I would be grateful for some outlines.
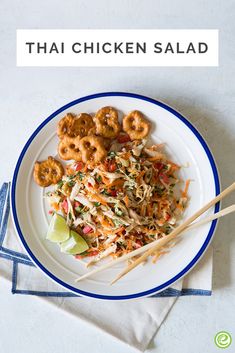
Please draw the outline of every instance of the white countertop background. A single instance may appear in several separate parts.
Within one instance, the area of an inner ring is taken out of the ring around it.
[[[234,63],[235,53],[234,39],[235,31],[235,2],[231,0],[174,0],[118,0],[114,1],[104,0],[95,1],[89,0],[51,1],[1,0],[0,7],[0,95],[1,102],[0,121],[0,183],[10,180],[16,160],[24,144],[37,125],[59,107],[81,96],[102,91],[128,91],[147,95],[165,102],[177,109],[191,120],[208,141],[220,169],[223,188],[235,180],[235,67]],[[216,68],[17,68],[15,64],[15,30],[28,28],[43,29],[115,28],[196,29],[220,29],[220,66]],[[213,243],[214,251],[214,268],[213,285],[214,291],[212,297],[184,297],[179,299],[149,348],[148,352],[198,353],[204,351],[211,353],[219,351],[213,341],[214,335],[221,330],[227,330],[232,334],[234,343],[226,352],[234,352],[235,332],[234,306],[235,302],[235,244],[234,238],[235,220],[231,215],[219,224]],[[134,350],[72,317],[68,316],[36,297],[11,295],[9,284],[0,278],[0,353],[62,353],[93,352],[97,353],[136,352]],[[224,202],[224,206],[234,202],[234,194]]]

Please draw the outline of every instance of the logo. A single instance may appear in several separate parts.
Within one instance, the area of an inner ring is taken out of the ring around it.
[[[231,345],[232,341],[232,337],[231,336],[228,332],[224,331],[221,331],[217,333],[214,338],[214,341],[217,347],[222,348],[227,348]]]

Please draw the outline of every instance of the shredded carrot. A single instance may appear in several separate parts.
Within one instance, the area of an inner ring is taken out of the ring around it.
[[[123,230],[125,230],[125,228],[123,227],[116,229],[105,230],[105,234],[109,234],[107,235],[114,234],[118,234],[122,235]],[[102,231],[103,233],[103,230]]]
[[[100,203],[105,206],[108,206],[107,202],[99,195],[95,194],[97,195],[93,194],[90,194],[90,198],[92,198],[92,200],[93,200]]]
[[[136,182],[139,183],[140,182],[142,177],[144,176],[145,172],[145,170],[144,170],[140,172],[136,179]]]
[[[83,169],[84,172],[87,172],[88,168],[88,163],[87,161]]]
[[[105,185],[109,185],[110,184],[110,180],[103,175],[101,175],[102,180]]]
[[[153,213],[153,209],[151,204],[149,202],[147,205],[147,213],[149,217],[151,217]]]
[[[132,156],[131,155],[130,151],[128,151],[122,155],[122,158],[128,160],[130,160],[128,159]]]
[[[110,183],[109,181],[109,184],[106,185],[110,187],[117,186],[123,186],[124,182],[125,182],[124,179],[117,179],[113,181]]]
[[[187,179],[185,183],[185,187],[182,193],[182,197],[187,197],[189,187],[190,183],[190,179]]]
[[[140,213],[141,216],[145,216],[145,213],[146,207],[145,203],[142,203]]]
[[[102,225],[107,228],[110,228],[111,229],[114,225],[112,221],[111,220],[111,219],[104,217],[106,216],[100,215],[99,220],[101,224]],[[104,229],[103,228],[102,233],[104,233],[107,231]]]
[[[176,171],[180,169],[180,166],[177,164],[170,161],[167,161],[167,164],[170,164],[171,168],[172,173],[173,172]]]
[[[66,174],[69,175],[74,175],[75,172],[74,169],[70,168],[71,167],[66,167]]]
[[[105,227],[110,228],[110,223],[106,220],[103,218],[101,218],[100,221],[101,225]],[[103,230],[103,233],[105,233],[105,230]]]
[[[109,225],[111,225],[111,227],[114,227],[114,225],[113,221],[109,218],[108,219]]]
[[[129,199],[127,195],[125,195],[124,199],[123,197],[124,204],[125,202],[126,207],[129,207],[130,201],[129,203]]]
[[[123,227],[122,227],[117,230],[113,232],[116,233],[119,235],[122,235],[122,232],[126,229]]]
[[[51,207],[52,206],[57,212],[60,208],[58,203],[52,203]]]
[[[127,250],[132,250],[133,249],[132,244],[132,240],[128,239],[127,242]]]
[[[176,203],[176,208],[180,210],[181,211],[183,211],[184,208],[183,208],[182,204],[178,203],[177,205]]]

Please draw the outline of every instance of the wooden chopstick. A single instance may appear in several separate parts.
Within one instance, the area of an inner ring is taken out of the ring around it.
[[[120,263],[129,259],[135,256],[139,255],[155,245],[159,240],[155,240],[155,241],[151,243],[133,251],[121,257],[111,261],[87,273],[75,280],[77,282],[85,279],[90,277],[91,276],[108,268],[110,268],[114,266],[118,263]],[[198,222],[196,222],[187,227],[185,230],[186,231],[190,230],[212,221],[216,219],[224,216],[230,213],[235,211],[235,204],[224,209],[219,212],[213,214]]]
[[[191,216],[183,223],[176,228],[166,237],[161,238],[158,242],[158,243],[148,250],[141,256],[121,272],[111,283],[112,285],[116,282],[137,266],[142,262],[146,260],[150,255],[158,250],[172,240],[179,234],[183,231],[194,221],[205,212],[219,201],[221,200],[233,191],[235,190],[235,182],[232,184],[223,191],[213,199],[196,212]]]
[[[235,204],[232,205],[227,207],[220,211],[209,216],[205,218],[200,221],[194,222],[188,226],[185,230],[186,231],[191,230],[200,226],[206,223],[208,223],[214,220],[222,217],[233,212],[235,212]],[[183,233],[182,231],[181,235]]]

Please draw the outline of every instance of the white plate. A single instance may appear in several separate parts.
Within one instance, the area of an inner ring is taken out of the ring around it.
[[[44,239],[48,226],[48,210],[43,197],[44,190],[36,185],[32,176],[33,167],[36,160],[43,160],[49,155],[56,156],[58,140],[56,133],[56,126],[59,120],[68,112],[78,113],[83,112],[93,113],[103,106],[110,105],[116,107],[120,113],[120,117],[125,113],[135,109],[142,111],[153,124],[152,137],[154,141],[166,143],[166,149],[172,160],[181,165],[188,165],[187,169],[182,167],[181,176],[184,180],[189,179],[193,180],[189,190],[190,201],[184,216],[186,218],[219,193],[219,182],[217,170],[211,153],[202,137],[198,132],[185,118],[168,106],[152,99],[134,94],[114,92],[93,95],[76,100],[59,109],[49,117],[37,128],[24,147],[16,166],[13,179],[11,196],[12,210],[15,225],[21,241],[32,260],[45,274],[64,287],[78,294],[95,298],[119,300],[147,296],[165,289],[187,273],[203,255],[213,235],[216,223],[215,221],[185,235],[179,243],[172,249],[170,253],[164,256],[155,264],[150,263],[138,267],[111,287],[108,283],[124,268],[122,264],[98,274],[93,278],[82,281],[76,284],[73,280],[86,272],[84,265],[71,256],[61,253],[58,246]],[[219,204],[209,212],[212,213],[218,210]]]

